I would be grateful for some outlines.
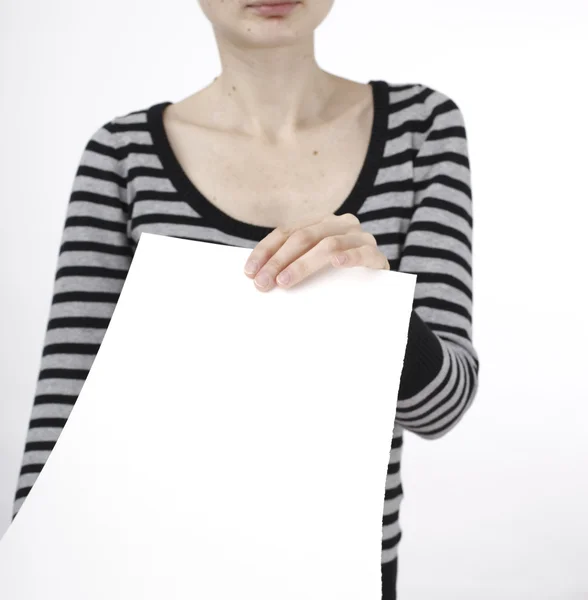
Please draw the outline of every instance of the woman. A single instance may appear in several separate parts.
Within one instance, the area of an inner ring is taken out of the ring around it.
[[[461,112],[451,98],[422,84],[393,85],[379,79],[365,84],[338,77],[319,68],[314,57],[313,32],[330,11],[333,0],[306,0],[271,6],[242,0],[202,1],[200,5],[214,28],[223,71],[209,86],[178,102],[162,102],[109,120],[90,137],[82,156],[69,201],[41,367],[15,504],[16,514],[45,463],[81,389],[105,333],[142,231],[251,248],[252,252],[243,270],[262,293],[276,286],[291,287],[326,264],[338,269],[359,266],[418,274],[404,365],[397,404],[383,512],[382,574],[384,599],[395,598],[401,498],[400,457],[404,428],[427,439],[442,436],[459,421],[475,396],[479,361],[472,343],[472,205],[466,136]],[[353,363],[351,353],[342,359]]]

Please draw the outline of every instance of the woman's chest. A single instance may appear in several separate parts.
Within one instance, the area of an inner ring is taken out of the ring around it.
[[[357,214],[365,230],[374,234],[385,255],[392,261],[397,260],[408,227],[413,197],[408,182],[413,172],[409,162],[398,164],[382,156],[384,149],[370,145],[369,122],[331,130],[329,134],[300,137],[295,145],[281,144],[273,149],[233,136],[230,140],[204,130],[190,136],[172,121],[167,128],[168,160],[159,153],[163,168],[154,168],[150,174],[132,164],[135,155],[130,155],[127,173],[138,173],[126,190],[132,206],[128,235],[137,243],[142,232],[151,233],[253,248],[261,238],[263,228],[270,230],[278,226],[291,227],[302,221],[342,211]]]

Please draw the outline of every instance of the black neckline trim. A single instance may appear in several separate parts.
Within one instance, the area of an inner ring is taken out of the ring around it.
[[[147,110],[147,122],[156,151],[161,161],[165,174],[184,200],[211,226],[230,235],[258,241],[270,233],[274,229],[257,225],[235,219],[218,208],[206,198],[192,182],[175,156],[163,125],[163,110],[173,102],[165,101],[151,106]],[[372,190],[384,150],[388,125],[389,99],[389,84],[382,80],[370,80],[374,108],[371,134],[365,158],[357,179],[350,193],[334,214],[339,215],[347,213],[357,214],[362,205]]]

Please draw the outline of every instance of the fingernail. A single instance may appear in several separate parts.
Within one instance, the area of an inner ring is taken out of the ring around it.
[[[265,288],[269,285],[270,279],[268,275],[266,273],[262,272],[256,277],[255,282],[255,283],[258,287]]]
[[[290,281],[290,274],[287,270],[280,273],[277,278],[277,282],[282,285],[287,285]]]
[[[248,260],[246,264],[244,269],[246,274],[251,275],[255,274],[257,271],[259,267],[258,263],[254,260]]]

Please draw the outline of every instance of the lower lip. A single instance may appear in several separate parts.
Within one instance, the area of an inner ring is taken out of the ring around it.
[[[280,4],[250,5],[247,7],[262,16],[267,16],[271,17],[278,16],[285,16],[289,14],[295,9],[299,2],[285,2]]]

